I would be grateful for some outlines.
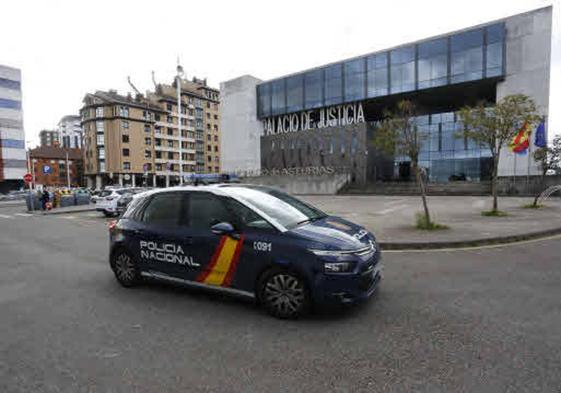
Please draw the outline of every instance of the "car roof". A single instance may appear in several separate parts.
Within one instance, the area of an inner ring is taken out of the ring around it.
[[[237,183],[233,184],[229,183],[218,183],[218,184],[194,186],[195,185],[178,186],[158,189],[148,190],[141,195],[146,196],[169,192],[209,192],[218,195],[233,195],[236,189],[245,188],[250,188],[256,190],[265,192],[275,190],[275,188],[266,186],[250,184],[243,184]]]

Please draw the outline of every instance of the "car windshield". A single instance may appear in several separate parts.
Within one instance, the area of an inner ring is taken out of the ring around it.
[[[316,220],[328,216],[318,209],[310,205],[281,191],[271,189],[259,188],[233,187],[229,189],[232,195],[254,206],[286,228],[290,229],[302,224]]]

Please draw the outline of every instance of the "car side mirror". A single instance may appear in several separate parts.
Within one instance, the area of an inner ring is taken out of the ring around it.
[[[240,238],[234,233],[235,231],[234,227],[231,223],[227,222],[221,222],[211,226],[211,230],[214,234],[219,235],[228,235],[234,238]]]

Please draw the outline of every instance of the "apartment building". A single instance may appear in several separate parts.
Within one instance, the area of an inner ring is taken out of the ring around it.
[[[60,146],[60,136],[58,131],[56,130],[41,130],[39,134],[40,142],[40,146],[49,146],[53,147]]]
[[[83,160],[81,150],[77,148],[65,148],[54,146],[43,146],[29,150],[29,154],[32,165],[32,172],[35,185],[50,186],[66,186],[69,184],[72,186],[80,186],[82,182]]]
[[[195,173],[220,173],[219,90],[206,86],[206,80],[195,79],[181,81],[181,116],[177,109],[177,92],[175,82],[169,85],[158,84],[154,92],[147,92],[146,96],[119,95],[116,91],[99,91],[85,96],[81,114],[82,118],[84,157],[84,171],[88,187],[100,188],[105,185],[114,184],[137,186],[142,185],[163,187],[179,184],[180,161],[184,175]]]
[[[21,84],[21,70],[14,68],[0,65],[0,192],[6,192],[13,189],[17,189],[23,186],[23,177],[27,170],[27,166],[25,146],[25,136],[23,126],[23,118]]]
[[[74,115],[68,115],[63,117],[62,117],[58,124],[57,129],[59,135],[59,139],[61,144],[64,148],[82,148],[82,143],[83,133],[81,125],[81,120],[80,116]]]

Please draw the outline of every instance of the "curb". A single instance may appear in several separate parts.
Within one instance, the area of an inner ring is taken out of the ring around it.
[[[49,212],[44,212],[40,210],[33,211],[27,210],[27,212],[36,215],[55,215],[70,214],[84,212],[91,211],[95,211],[95,208],[80,208],[82,209],[77,209],[69,211],[62,211],[52,210]]]
[[[452,241],[430,242],[378,242],[382,250],[427,250],[450,249],[491,245],[507,244],[522,241],[542,238],[554,235],[561,234],[561,227],[524,234],[501,236],[497,237],[468,240]]]

